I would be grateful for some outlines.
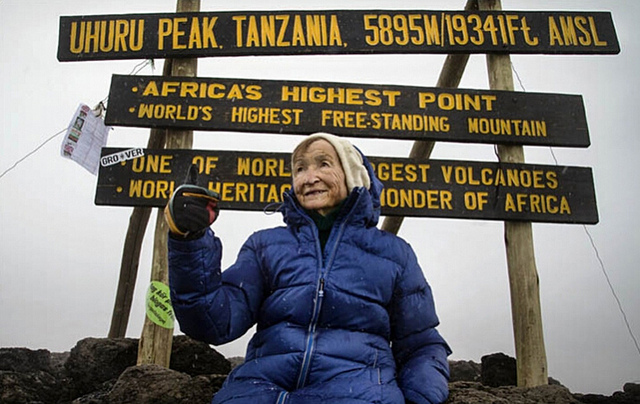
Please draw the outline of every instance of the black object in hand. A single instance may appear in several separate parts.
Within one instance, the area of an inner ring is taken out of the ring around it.
[[[166,220],[172,234],[191,239],[197,238],[203,235],[205,230],[216,220],[219,214],[219,209],[217,205],[220,197],[218,193],[197,185],[195,185],[197,175],[196,166],[191,166],[187,179],[187,183],[177,188],[171,197],[164,211]]]

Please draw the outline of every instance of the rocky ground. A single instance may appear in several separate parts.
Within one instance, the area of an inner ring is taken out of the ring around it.
[[[174,337],[170,369],[152,365],[136,366],[138,339],[87,338],[79,341],[71,351],[66,353],[52,353],[47,350],[32,350],[24,348],[0,348],[0,403],[7,404],[120,404],[124,403],[157,404],[208,404],[231,369],[241,358],[225,358],[206,344],[194,341],[184,336]],[[532,388],[516,388],[516,368],[515,359],[499,353],[483,357],[480,364],[469,361],[451,361],[450,404],[474,404],[478,403],[505,404],[564,403],[585,404],[640,404],[640,384],[626,383],[622,390],[610,396],[573,393],[551,378],[549,385]]]

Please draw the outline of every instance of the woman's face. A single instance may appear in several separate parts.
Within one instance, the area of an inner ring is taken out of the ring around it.
[[[320,139],[310,144],[306,149],[294,157],[293,170],[293,182],[294,192],[302,207],[308,210],[314,210],[324,216],[348,196],[345,175],[338,156],[332,145],[324,139]]]

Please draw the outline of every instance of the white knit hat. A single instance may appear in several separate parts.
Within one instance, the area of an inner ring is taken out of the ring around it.
[[[340,160],[345,176],[348,190],[351,191],[353,188],[360,187],[370,188],[370,179],[366,168],[364,165],[362,156],[358,150],[347,140],[328,133],[319,132],[309,136],[303,141],[307,141],[315,139],[323,139],[329,142],[335,149]]]

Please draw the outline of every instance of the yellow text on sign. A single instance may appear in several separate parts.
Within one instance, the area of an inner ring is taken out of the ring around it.
[[[196,164],[199,173],[209,175],[217,167],[217,163],[220,159],[216,156],[195,156],[192,160],[192,164]]]
[[[291,177],[291,172],[289,167],[285,160],[281,158],[262,158],[240,157],[237,160],[237,174],[242,176],[267,177]]]
[[[144,34],[144,20],[111,19],[113,20],[104,20],[72,22],[70,36],[70,52],[74,54],[90,53],[131,52],[136,52],[141,50],[143,46]]]
[[[455,110],[464,111],[492,111],[494,102],[498,98],[494,95],[488,94],[461,94],[441,93],[437,94],[433,92],[418,92],[418,104],[420,109],[427,109],[432,106],[447,111]]]
[[[605,41],[600,41],[595,22],[594,16],[559,16],[557,21],[554,16],[550,16],[548,21],[549,23],[549,31],[550,45],[555,46],[592,46],[603,47],[609,44]]]
[[[525,188],[545,189],[554,189],[558,188],[559,182],[557,172],[551,170],[517,169],[503,169],[501,168],[495,169],[488,167],[477,168],[470,166],[461,166],[443,165],[441,168],[442,177],[447,184],[454,183],[460,185],[493,186],[521,187]]]
[[[171,163],[173,159],[173,155],[146,155],[132,160],[132,171],[136,173],[160,173],[167,174],[171,173]]]
[[[209,182],[208,187],[211,190],[218,193],[221,201],[228,202],[267,203],[272,203],[281,202],[281,195],[292,187],[289,183],[279,185],[271,183],[247,182]]]
[[[144,97],[152,96],[155,97],[163,97],[178,96],[182,98],[207,99],[254,100],[262,99],[261,86],[253,84],[248,85],[237,83],[228,84],[216,82],[174,81],[163,81],[159,83],[154,80],[150,80],[143,88],[141,94]],[[131,91],[135,93],[141,90],[137,87],[133,87]]]
[[[157,49],[163,51],[166,47],[173,50],[196,49],[209,49],[218,47],[214,29],[218,17],[193,17],[189,18],[185,17],[161,18],[158,22],[158,38]]]
[[[426,183],[428,180],[428,170],[431,168],[430,164],[418,163],[420,164],[413,164],[380,162],[372,165],[378,178],[382,181],[405,182],[403,181]]]
[[[453,193],[448,190],[441,190],[435,189],[431,190],[411,189],[389,187],[383,189],[380,197],[381,207],[400,208],[404,208],[438,210],[453,210],[452,202],[453,198]]]
[[[306,15],[271,14],[259,16],[251,15],[239,15],[232,18],[236,24],[236,46],[240,48],[245,47],[249,48],[256,47],[260,48],[273,47],[286,48],[290,47],[321,46],[344,46],[337,16],[333,15],[312,14]]]
[[[364,41],[371,46],[386,46],[397,45],[401,46],[416,45],[441,46],[445,45],[456,46],[474,45],[478,46],[487,45],[515,45],[521,43],[531,46],[539,45],[539,39],[530,33],[531,29],[525,16],[520,16],[513,14],[488,15],[484,16],[476,14],[456,14],[442,13],[440,14],[364,14],[363,19],[364,28],[367,33]]]
[[[525,212],[561,215],[571,215],[572,211],[568,199],[563,195],[559,196],[543,194],[507,193],[505,199],[505,203],[504,212]]]

